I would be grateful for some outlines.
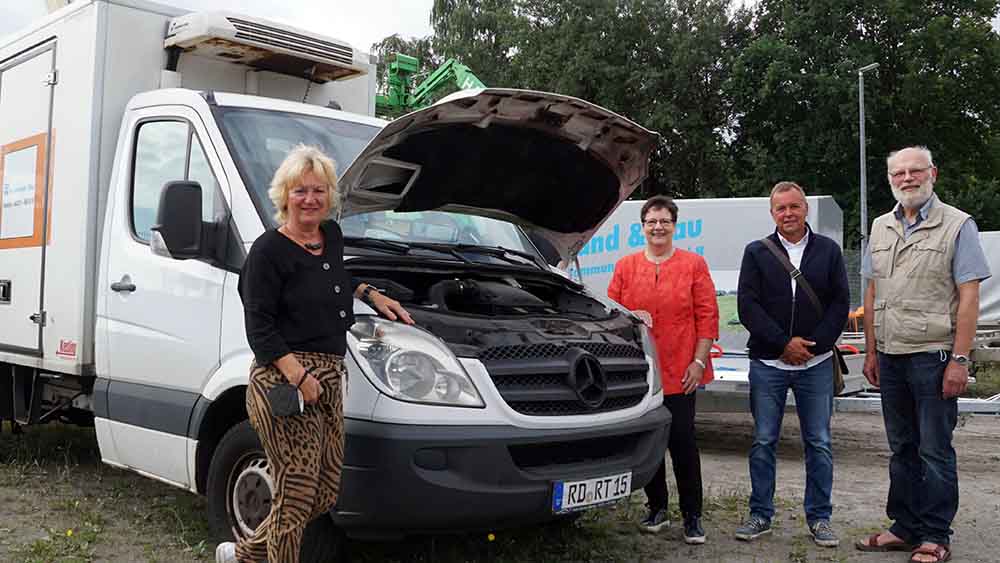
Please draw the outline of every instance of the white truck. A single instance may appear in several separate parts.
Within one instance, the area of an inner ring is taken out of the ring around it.
[[[339,504],[307,534],[304,559],[316,558],[335,527],[357,537],[396,537],[407,533],[501,528],[545,521],[621,498],[648,481],[663,458],[670,415],[662,407],[660,377],[648,333],[637,320],[547,265],[528,236],[541,237],[568,260],[645,177],[655,134],[611,112],[578,99],[540,92],[493,89],[462,92],[390,123],[374,119],[374,67],[368,56],[339,41],[268,21],[226,13],[189,13],[141,0],[81,0],[0,42],[0,417],[23,425],[56,420],[93,425],[104,462],[207,496],[211,523],[222,535],[248,535],[269,511],[271,484],[265,457],[246,419],[244,392],[251,360],[236,286],[242,261],[255,238],[275,224],[266,189],[285,153],[298,142],[319,146],[338,162],[347,270],[403,302],[417,322],[413,328],[379,319],[360,300],[353,303],[358,322],[348,334],[345,471]]]

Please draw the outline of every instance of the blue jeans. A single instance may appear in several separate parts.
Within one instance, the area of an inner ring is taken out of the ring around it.
[[[929,542],[946,545],[950,543],[951,523],[957,511],[959,497],[956,454],[952,446],[952,436],[957,420],[957,398],[944,399],[942,395],[943,375],[949,360],[948,352],[934,352],[895,355],[878,353],[882,409],[887,437],[892,454],[889,467],[890,483],[886,512],[894,522],[889,531],[909,543]]]
[[[832,513],[831,498],[833,475],[830,422],[833,405],[833,383],[831,359],[805,370],[785,370],[768,366],[758,360],[751,361],[749,374],[751,409],[754,420],[754,438],[750,453],[749,464],[752,488],[749,506],[751,514],[770,521],[774,514],[773,500],[775,491],[776,453],[789,387],[794,394],[805,454],[806,480],[804,507],[807,521],[810,525],[819,520],[829,520]]]

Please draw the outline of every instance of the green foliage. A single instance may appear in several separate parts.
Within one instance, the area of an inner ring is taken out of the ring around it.
[[[762,0],[755,9],[750,41],[735,59],[725,93],[736,109],[737,133],[733,145],[733,195],[760,194],[779,179],[796,179],[814,194],[833,194],[845,212],[845,238],[854,242],[859,231],[858,98],[857,68],[876,61],[880,68],[866,73],[866,142],[870,219],[894,205],[885,173],[885,157],[890,151],[912,144],[926,145],[933,151],[941,172],[936,191],[946,200],[972,211],[983,229],[1000,229],[1000,214],[995,206],[999,173],[994,127],[998,118],[997,92],[1000,85],[1000,38],[989,24],[1000,4],[996,1],[828,0],[797,2],[789,0]]]
[[[516,87],[522,85],[510,64],[527,23],[518,11],[519,2],[512,0],[434,0],[431,13],[431,21],[434,31],[434,49],[443,59],[454,58],[468,67],[488,86]]]
[[[892,150],[912,144],[927,145],[940,169],[937,191],[942,198],[974,214],[983,231],[1000,228],[1000,38],[990,23],[1000,7],[1000,0],[761,0],[752,3],[739,0],[435,0],[431,14],[434,36],[413,45],[392,44],[393,48],[435,63],[452,57],[469,66],[487,85],[547,90],[576,96],[611,109],[661,134],[661,143],[653,157],[650,179],[635,197],[659,193],[688,197],[762,196],[777,180],[795,179],[813,194],[832,194],[845,212],[845,243],[854,245],[859,232],[858,68],[876,61],[880,68],[865,74],[867,162],[870,220],[894,204],[885,174],[885,156]]]

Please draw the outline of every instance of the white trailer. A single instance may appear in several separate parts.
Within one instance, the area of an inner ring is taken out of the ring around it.
[[[208,520],[217,531],[246,537],[266,517],[273,488],[262,448],[246,418],[245,393],[252,353],[247,345],[237,285],[240,266],[255,238],[276,226],[268,183],[289,149],[300,142],[319,146],[338,162],[346,270],[402,301],[418,323],[415,328],[381,319],[357,299],[338,313],[358,320],[348,335],[345,468],[338,507],[316,525],[341,528],[354,536],[397,537],[405,533],[492,529],[550,520],[621,498],[648,481],[662,461],[669,424],[647,330],[636,320],[548,267],[528,237],[527,229],[568,258],[645,178],[655,134],[601,107],[552,93],[495,89],[461,92],[390,123],[374,118],[374,68],[368,56],[337,40],[259,19],[227,13],[189,14],[142,0],[79,0],[0,43],[0,420],[26,424],[57,420],[94,424],[102,460],[208,497]],[[321,560],[332,533],[309,533],[303,560]],[[554,204],[568,206],[564,215],[547,213]]]

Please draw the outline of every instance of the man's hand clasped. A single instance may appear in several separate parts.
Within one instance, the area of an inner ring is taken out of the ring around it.
[[[815,345],[816,343],[797,336],[791,339],[786,345],[780,359],[787,364],[794,365],[800,365],[804,364],[813,358],[814,354],[811,353],[808,348]]]

